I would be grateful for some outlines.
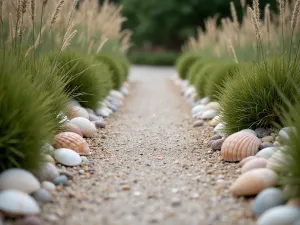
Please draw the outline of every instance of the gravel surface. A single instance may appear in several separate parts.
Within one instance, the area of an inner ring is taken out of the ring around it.
[[[180,94],[180,90],[170,81],[169,77],[174,74],[173,69],[148,67],[132,67],[130,96],[126,98],[125,103],[117,113],[107,120],[107,127],[99,132],[96,138],[88,140],[93,150],[92,156],[88,157],[95,164],[86,166],[68,169],[77,172],[69,186],[58,189],[55,203],[43,205],[43,224],[72,225],[133,225],[156,224],[184,225],[255,224],[251,216],[250,201],[243,198],[235,198],[228,192],[228,188],[238,174],[237,165],[223,162],[219,152],[212,151],[206,146],[212,130],[208,125],[194,128],[189,106]],[[79,169],[84,169],[85,173],[79,175]]]

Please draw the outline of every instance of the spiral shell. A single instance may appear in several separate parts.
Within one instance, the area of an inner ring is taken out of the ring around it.
[[[279,171],[281,167],[285,167],[283,166],[290,164],[292,162],[292,158],[280,150],[277,150],[269,159],[267,164],[267,168],[271,169],[275,171]]]
[[[82,133],[79,127],[76,125],[72,123],[68,122],[66,122],[63,126],[63,130],[66,132],[72,132],[77,134],[81,136],[82,137],[83,137]]]
[[[54,138],[54,142],[53,146],[56,148],[67,148],[72,150],[80,154],[81,155],[88,155],[90,154],[90,150],[87,142],[79,135],[75,133],[71,132],[64,132],[57,134]]]
[[[252,156],[256,154],[258,150],[261,143],[260,139],[259,139],[255,136],[254,135],[247,132],[241,131],[231,135],[227,138],[225,140],[222,146],[221,151],[222,156],[225,161],[239,161],[249,156]]]

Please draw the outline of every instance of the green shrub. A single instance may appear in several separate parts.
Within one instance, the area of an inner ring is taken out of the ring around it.
[[[57,60],[57,66],[63,73],[61,74],[68,74],[71,79],[67,86],[67,90],[72,90],[72,94],[77,101],[84,107],[95,109],[99,106],[99,101],[105,98],[108,94],[112,87],[111,75],[107,66],[103,63],[96,61],[91,57],[79,54],[79,53],[71,51],[66,51],[61,53]],[[51,61],[55,60],[52,56]]]
[[[206,83],[215,67],[216,63],[217,62],[209,62],[204,65],[195,76],[196,76],[195,81],[195,85],[197,93],[199,97],[204,97],[206,96],[205,89]]]
[[[122,68],[123,68],[124,74],[124,75],[127,81],[129,74],[130,64],[126,56],[124,55],[120,55],[119,58],[119,62]]]
[[[236,132],[242,129],[250,128],[254,129],[258,127],[263,127],[267,128],[272,126],[274,122],[279,122],[280,113],[281,109],[287,107],[280,97],[283,93],[292,103],[295,99],[299,99],[299,95],[296,90],[299,88],[300,82],[299,71],[297,66],[292,67],[286,63],[284,64],[279,60],[271,60],[262,63],[245,66],[237,71],[235,76],[227,80],[224,86],[220,99],[222,117],[223,121],[226,125],[226,132],[229,134]]]
[[[188,70],[187,77],[189,81],[190,84],[195,84],[196,78],[199,71],[200,73],[200,71],[203,67],[204,66],[209,62],[211,61],[206,59],[200,58],[196,60]]]
[[[129,53],[129,57],[130,61],[134,64],[143,65],[154,65],[161,66],[174,65],[176,61],[180,54],[181,53],[175,52],[145,52],[133,51]]]
[[[223,63],[221,62],[216,64],[209,77],[209,79],[207,79],[206,85],[204,89],[204,91],[207,97],[208,97],[212,100],[217,100],[218,93],[221,92],[224,85],[225,80],[229,77],[232,77],[237,69],[238,69],[239,65],[233,62],[225,62]]]
[[[185,79],[187,78],[187,74],[189,69],[196,60],[200,58],[200,57],[199,53],[191,52],[186,52],[188,53],[183,53],[178,59],[176,62],[176,66],[177,72],[178,72],[181,79]]]
[[[43,142],[52,140],[57,128],[57,122],[53,118],[53,111],[48,109],[52,108],[53,99],[49,101],[49,92],[45,91],[45,82],[41,79],[32,79],[31,75],[29,74],[30,70],[26,70],[20,60],[7,54],[4,59],[1,53],[0,60],[0,135],[0,171],[14,167],[19,167],[27,169],[35,172],[39,165],[41,157],[40,153]]]
[[[124,74],[125,72],[122,68],[122,67],[118,61],[112,54],[105,53],[101,53],[95,56],[96,60],[96,61],[100,62],[106,65],[109,69],[111,73],[112,77],[113,85],[113,89],[118,90],[120,89],[122,85],[126,78]]]

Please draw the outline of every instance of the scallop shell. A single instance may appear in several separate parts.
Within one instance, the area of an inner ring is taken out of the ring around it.
[[[77,117],[70,120],[70,123],[72,123],[76,125],[80,128],[81,132],[82,133],[84,137],[91,137],[95,135],[97,131],[97,130],[94,124],[89,121],[88,119],[81,117]]]
[[[239,196],[249,196],[258,194],[258,193],[266,188],[275,186],[277,181],[277,175],[274,171],[267,168],[257,168],[259,169],[254,169],[245,173],[244,173],[234,182],[230,188],[230,190],[234,195]]]
[[[254,169],[261,168],[266,168],[266,166],[268,162],[269,161],[263,158],[257,158],[252,160],[251,160],[245,163],[242,168],[241,171],[243,173],[247,172]]]
[[[82,137],[83,137],[82,133],[80,129],[77,125],[76,125],[72,123],[68,122],[64,124],[63,127],[64,131],[68,132],[72,132],[77,134],[81,136]]]
[[[54,138],[54,142],[53,146],[56,148],[66,148],[71,149],[80,154],[81,155],[88,155],[90,154],[90,150],[88,144],[82,137],[75,133],[71,132],[62,132],[64,133],[57,134]]]
[[[256,154],[258,150],[261,143],[260,139],[259,139],[255,136],[254,135],[247,132],[241,131],[231,135],[227,138],[225,140],[222,146],[221,151],[222,156],[225,161],[239,161],[249,156],[252,156]]]
[[[292,159],[291,157],[290,157],[286,154],[280,150],[278,150],[270,157],[267,164],[267,168],[271,169],[275,171],[281,170],[279,169],[282,167],[283,167],[288,164],[291,163]]]

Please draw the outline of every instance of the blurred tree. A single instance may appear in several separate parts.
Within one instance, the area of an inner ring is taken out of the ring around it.
[[[137,48],[147,43],[156,46],[163,46],[168,49],[179,49],[184,40],[189,36],[195,34],[196,28],[200,26],[204,27],[204,20],[209,17],[217,16],[219,20],[223,17],[230,17],[230,11],[229,0],[144,0],[121,0],[123,7],[123,15],[129,19],[124,23],[124,27],[133,30],[133,40]],[[276,8],[276,0],[260,0],[260,6],[262,11],[266,3],[270,3],[272,8]],[[240,20],[242,17],[242,8],[239,0],[233,0],[236,7],[239,18]],[[247,0],[247,4],[251,4],[252,1]]]

